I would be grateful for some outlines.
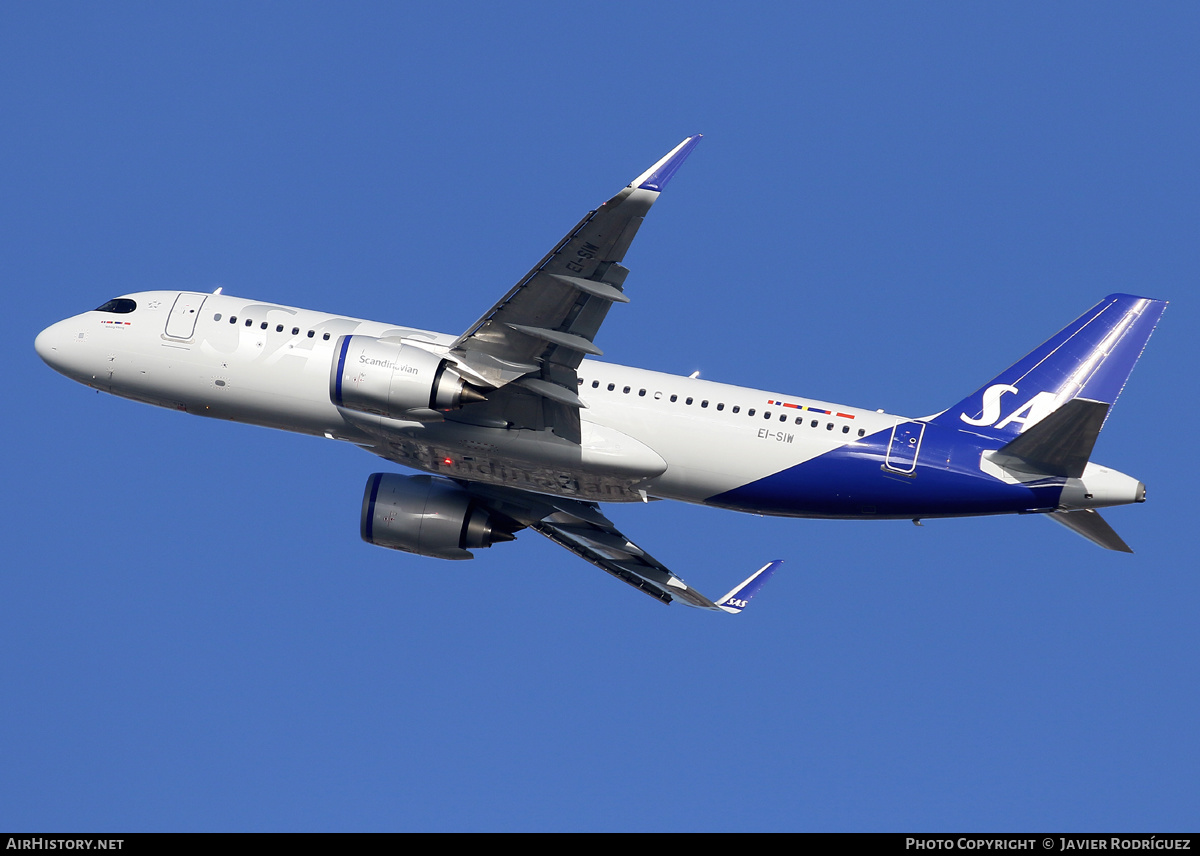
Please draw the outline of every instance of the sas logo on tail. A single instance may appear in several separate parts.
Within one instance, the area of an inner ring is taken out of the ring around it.
[[[1018,387],[1007,384],[994,384],[984,391],[982,397],[982,415],[977,418],[969,416],[964,412],[960,413],[960,419],[964,422],[977,427],[992,426],[1000,430],[1013,423],[1019,424],[1018,434],[1040,421],[1056,409],[1057,397],[1054,393],[1043,391],[1038,393],[1001,420],[1001,397],[1006,393],[1019,393]]]

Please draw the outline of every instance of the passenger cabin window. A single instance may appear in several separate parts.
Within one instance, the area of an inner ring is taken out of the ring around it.
[[[107,312],[119,314],[127,314],[135,311],[137,305],[134,300],[126,298],[120,298],[107,301],[94,311]]]

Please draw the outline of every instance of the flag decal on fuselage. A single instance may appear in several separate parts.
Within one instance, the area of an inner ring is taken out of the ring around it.
[[[832,411],[809,406],[775,400],[768,400],[766,404],[770,405],[812,412],[827,415],[835,415],[838,417],[854,420],[855,416],[850,414]]]

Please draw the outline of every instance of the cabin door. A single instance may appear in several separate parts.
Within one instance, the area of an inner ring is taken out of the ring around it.
[[[193,336],[200,309],[207,295],[183,292],[179,294],[168,317],[165,332],[168,337],[179,339],[189,339]]]
[[[905,422],[894,427],[885,461],[885,467],[890,470],[908,475],[914,474],[925,425],[919,422]]]

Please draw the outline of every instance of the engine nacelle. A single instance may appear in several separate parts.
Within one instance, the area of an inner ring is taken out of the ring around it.
[[[350,335],[339,338],[330,374],[330,397],[336,406],[398,419],[408,419],[434,415],[429,411],[444,411],[460,408],[463,404],[486,399],[479,390],[463,381],[445,359],[422,348],[367,336]]]
[[[474,558],[468,549],[489,548],[493,543],[515,540],[510,530],[499,525],[495,515],[468,493],[447,479],[425,475],[411,476],[377,473],[369,477],[364,493],[361,522],[362,540],[379,546],[432,557],[457,560]],[[512,522],[503,517],[503,522],[512,526]]]

